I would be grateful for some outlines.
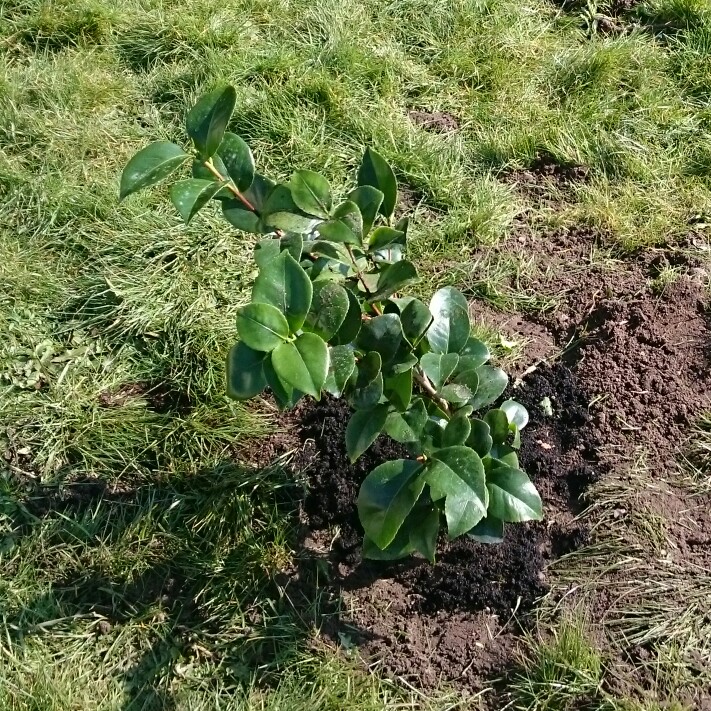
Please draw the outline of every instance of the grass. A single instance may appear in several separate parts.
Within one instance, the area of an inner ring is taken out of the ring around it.
[[[332,608],[315,586],[299,593],[281,583],[294,561],[292,516],[300,492],[278,467],[259,473],[244,460],[254,443],[275,425],[267,404],[246,408],[224,398],[224,356],[235,335],[233,318],[253,279],[250,241],[231,231],[208,209],[189,227],[180,226],[161,189],[117,203],[118,177],[128,157],[151,139],[181,140],[184,111],[200,93],[223,79],[237,85],[239,102],[231,128],[248,139],[263,170],[285,178],[296,166],[324,171],[337,189],[346,188],[364,145],[372,145],[390,160],[413,198],[413,255],[431,284],[457,283],[501,308],[535,310],[551,307],[550,299],[527,287],[537,259],[487,251],[503,243],[519,215],[540,230],[583,223],[604,231],[617,254],[642,246],[684,243],[692,220],[709,222],[711,15],[701,0],[648,0],[635,10],[636,31],[618,36],[592,32],[582,11],[561,12],[547,0],[394,0],[385,6],[368,0],[179,0],[168,5],[154,0],[0,0],[0,454],[0,709],[358,709],[454,709],[464,702],[446,694],[421,695],[362,672],[352,659],[320,642],[318,620]],[[603,565],[616,550],[621,571],[630,563],[640,585],[614,622],[627,638],[661,646],[669,671],[692,651],[708,654],[708,638],[678,633],[703,597],[695,587],[680,608],[672,576],[646,577],[648,555],[664,546],[664,521],[640,515],[649,542],[638,554],[621,548],[619,525],[602,502],[602,555],[588,550],[586,566]],[[597,697],[605,663],[565,624],[549,639],[536,640],[511,693],[518,708],[564,708],[572,696]],[[526,166],[541,152],[590,167],[590,180],[550,202],[532,200],[501,177]],[[407,119],[409,109],[452,112],[461,126],[452,134],[429,133]],[[690,680],[661,673],[659,687]],[[622,488],[599,498],[614,507]],[[600,704],[624,703],[606,691]],[[501,348],[498,333],[484,335]]]

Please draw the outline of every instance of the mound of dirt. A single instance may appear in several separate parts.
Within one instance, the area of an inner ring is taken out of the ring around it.
[[[409,118],[417,125],[429,131],[441,133],[446,133],[456,131],[459,127],[459,121],[453,114],[446,112],[433,112],[413,110],[408,112]]]
[[[573,163],[561,162],[548,153],[540,153],[526,168],[519,170],[512,170],[505,173],[502,177],[505,182],[513,185],[528,198],[538,202],[561,201],[561,195],[570,197],[571,189],[575,184],[587,181],[590,171],[589,167]]]

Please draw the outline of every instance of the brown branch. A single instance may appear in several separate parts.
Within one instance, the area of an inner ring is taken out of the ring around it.
[[[449,414],[449,404],[442,398],[438,395],[434,387],[428,378],[420,368],[415,368],[413,372],[414,379],[431,400],[446,413]]]
[[[234,184],[226,179],[214,166],[210,161],[204,161],[204,165],[212,174],[214,176],[220,180],[227,182],[226,186],[251,212],[256,212],[256,208],[252,205],[248,199],[244,197]]]

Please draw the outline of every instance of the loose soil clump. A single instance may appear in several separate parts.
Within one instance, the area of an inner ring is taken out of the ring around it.
[[[446,133],[456,131],[459,127],[459,121],[453,114],[446,112],[433,112],[414,110],[408,112],[409,118],[417,125],[426,130],[439,133]]]

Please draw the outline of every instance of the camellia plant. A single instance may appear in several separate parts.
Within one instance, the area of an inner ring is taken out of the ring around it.
[[[375,150],[367,149],[357,174],[357,186],[341,200],[335,200],[326,178],[309,170],[297,170],[286,183],[277,183],[256,172],[251,150],[240,137],[226,130],[237,99],[234,87],[222,86],[202,97],[186,116],[190,149],[165,141],[154,142],[133,156],[122,173],[121,198],[168,178],[188,162],[192,176],[174,181],[169,196],[186,224],[212,200],[220,204],[224,218],[238,230],[258,235],[254,255],[258,271],[249,303],[239,309],[236,324],[239,340],[229,353],[227,364],[227,393],[242,401],[269,389],[280,408],[292,407],[305,395],[318,399],[326,392],[346,400],[354,411],[344,434],[349,460],[356,461],[383,432],[402,445],[410,457],[384,462],[368,474],[361,487],[356,505],[365,534],[362,554],[367,558],[394,559],[418,552],[433,561],[442,522],[451,538],[465,534],[483,542],[501,542],[505,523],[541,519],[540,495],[518,464],[517,451],[528,416],[523,406],[510,399],[493,408],[509,383],[505,372],[491,364],[488,346],[471,335],[467,300],[453,287],[440,288],[427,304],[406,292],[418,276],[415,265],[405,258],[409,219],[392,220],[397,198],[397,180],[391,167]]]

